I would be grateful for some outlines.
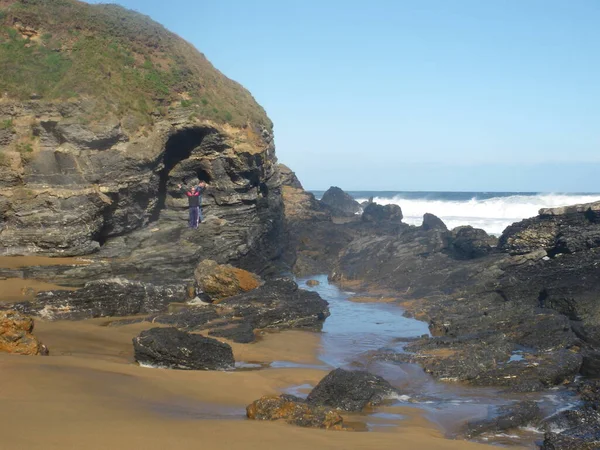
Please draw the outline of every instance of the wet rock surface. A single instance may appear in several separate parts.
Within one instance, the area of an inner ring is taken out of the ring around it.
[[[184,285],[158,285],[128,280],[120,278],[114,278],[89,282],[81,289],[74,291],[60,290],[39,292],[33,301],[13,304],[4,307],[12,307],[25,314],[38,316],[47,320],[78,320],[102,317],[117,317],[166,311],[169,303],[185,301],[188,294]]]
[[[321,405],[345,411],[361,411],[366,408],[377,406],[399,392],[383,378],[365,371],[349,371],[339,368],[327,374],[310,393],[307,398],[307,402],[312,405]]]
[[[546,431],[541,449],[546,450],[555,450],[596,449],[600,448],[600,380],[584,380],[575,388],[583,403],[574,409],[562,411],[544,420],[543,426]]]
[[[466,426],[465,436],[471,438],[486,433],[496,433],[536,423],[541,419],[541,412],[537,404],[532,401],[525,401],[511,405],[503,406],[492,412],[492,418],[469,422]]]
[[[34,320],[23,315],[16,311],[0,311],[0,352],[22,355],[49,355],[48,348],[43,344],[32,334],[34,327]]]
[[[278,397],[274,396],[267,396],[255,401],[246,408],[248,418],[254,420],[282,420],[288,423],[296,426],[339,430],[347,429],[343,422],[343,418],[336,412],[324,407],[311,405],[302,399],[289,395],[282,395]]]
[[[225,370],[233,368],[235,363],[232,350],[230,346],[215,339],[204,337],[200,335],[187,333],[174,328],[154,328],[144,331],[137,337],[133,339],[135,361],[143,365],[184,370]]]

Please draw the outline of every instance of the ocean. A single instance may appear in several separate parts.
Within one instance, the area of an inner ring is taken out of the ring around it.
[[[402,209],[405,223],[416,225],[421,225],[424,213],[431,213],[441,218],[450,229],[463,225],[470,225],[477,228],[481,228],[490,234],[499,236],[506,227],[525,218],[536,216],[540,208],[555,207],[583,203],[587,203],[600,200],[600,194],[588,193],[543,193],[521,192],[413,192],[391,191],[346,191],[359,202],[367,201],[371,196],[378,204],[398,204]],[[312,191],[318,199],[323,195],[324,191]]]

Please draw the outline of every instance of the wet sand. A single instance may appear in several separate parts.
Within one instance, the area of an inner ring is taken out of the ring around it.
[[[36,280],[16,278],[9,278],[7,279],[0,279],[0,303],[5,302],[18,302],[22,301],[33,300],[37,292],[47,290],[74,290],[74,288],[60,286],[42,281]]]
[[[485,449],[491,446],[444,439],[434,427],[409,408],[394,408],[393,412],[408,416],[401,426],[368,433],[337,432],[299,428],[279,423],[265,423],[244,420],[244,408],[250,402],[266,394],[278,394],[288,387],[317,383],[327,371],[308,368],[290,368],[227,372],[184,371],[142,368],[134,364],[131,339],[150,324],[138,324],[107,328],[105,319],[79,322],[37,322],[35,333],[50,349],[50,357],[29,357],[0,354],[0,422],[3,432],[0,448],[15,449],[163,449],[167,448],[256,449],[284,448],[289,449],[416,448],[424,450],[441,449]],[[233,344],[236,360],[263,362],[278,360],[307,364],[319,363],[316,357],[320,343],[319,335],[307,332],[292,331],[265,335],[257,344]]]
[[[13,269],[36,266],[47,266],[70,265],[82,265],[89,264],[89,260],[71,257],[58,258],[39,256],[0,256],[0,269]]]

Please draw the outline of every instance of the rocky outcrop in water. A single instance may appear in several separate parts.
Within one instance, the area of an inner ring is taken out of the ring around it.
[[[558,254],[578,252],[600,247],[600,202],[588,204],[576,205],[558,208],[549,208],[540,210],[538,217],[521,221],[510,226],[505,230],[500,239],[499,247],[513,254],[522,254],[541,249],[545,250],[551,256]]]
[[[22,355],[49,355],[47,347],[43,344],[32,334],[34,326],[34,322],[31,318],[24,316],[18,312],[14,311],[0,311],[0,352]]]
[[[308,404],[302,399],[289,395],[282,395],[278,397],[272,396],[267,396],[255,401],[246,408],[248,418],[254,420],[267,420],[271,421],[282,420],[290,424],[303,427],[320,428],[335,430],[340,430],[349,429],[343,424],[343,419],[338,413],[327,408]]]
[[[235,362],[231,347],[227,344],[195,334],[191,334],[172,328],[154,328],[144,331],[137,337],[133,339],[134,353],[135,360],[142,365],[165,368],[188,370],[222,370],[233,369]]]
[[[332,186],[324,193],[320,201],[324,205],[329,209],[334,216],[348,217],[352,217],[361,211],[360,204],[348,194],[338,187]]]
[[[493,239],[482,231],[465,226],[448,232],[441,226],[404,227],[393,232],[380,227],[378,232],[358,234],[341,252],[332,273],[334,280],[362,280],[373,286],[390,289],[402,295],[409,310],[418,318],[429,321],[433,337],[409,344],[408,348],[417,353],[413,359],[438,378],[481,385],[497,385],[520,391],[538,390],[573,380],[580,370],[595,374],[598,358],[600,312],[596,293],[600,288],[597,266],[600,261],[600,253],[593,238],[596,229],[595,204],[552,210],[542,210],[539,217],[527,220],[508,228],[495,249]],[[559,231],[542,249],[538,242],[548,242],[546,231],[550,226]],[[529,252],[509,251],[508,245]],[[558,248],[571,248],[574,252],[558,252]]]
[[[255,289],[262,283],[261,279],[253,273],[227,265],[221,265],[211,260],[202,260],[195,269],[194,275],[197,289],[197,293],[201,299],[213,302],[245,292]]]
[[[349,371],[339,368],[327,374],[310,393],[307,398],[307,402],[312,405],[325,406],[346,411],[360,411],[366,408],[376,406],[399,393],[383,378],[364,371]]]

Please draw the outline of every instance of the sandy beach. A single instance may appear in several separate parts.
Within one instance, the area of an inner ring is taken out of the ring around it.
[[[218,449],[245,448],[327,448],[336,449],[408,446],[423,449],[465,449],[490,448],[484,445],[444,439],[434,427],[409,408],[401,412],[408,418],[404,423],[385,432],[338,432],[297,428],[286,424],[251,422],[244,419],[244,406],[263,395],[276,394],[289,387],[317,383],[327,372],[323,370],[307,368],[287,368],[222,372],[184,371],[144,368],[134,364],[131,339],[152,324],[139,324],[123,326],[106,326],[106,319],[79,322],[37,322],[35,333],[51,350],[50,357],[26,357],[4,354],[0,355],[0,396],[3,406],[0,417],[3,428],[2,449],[133,449],[196,448],[200,445]],[[310,365],[320,363],[316,357],[320,341],[318,333],[288,331],[266,335],[256,344],[232,344],[237,361],[266,363],[278,360]],[[358,418],[348,417],[349,423]]]

